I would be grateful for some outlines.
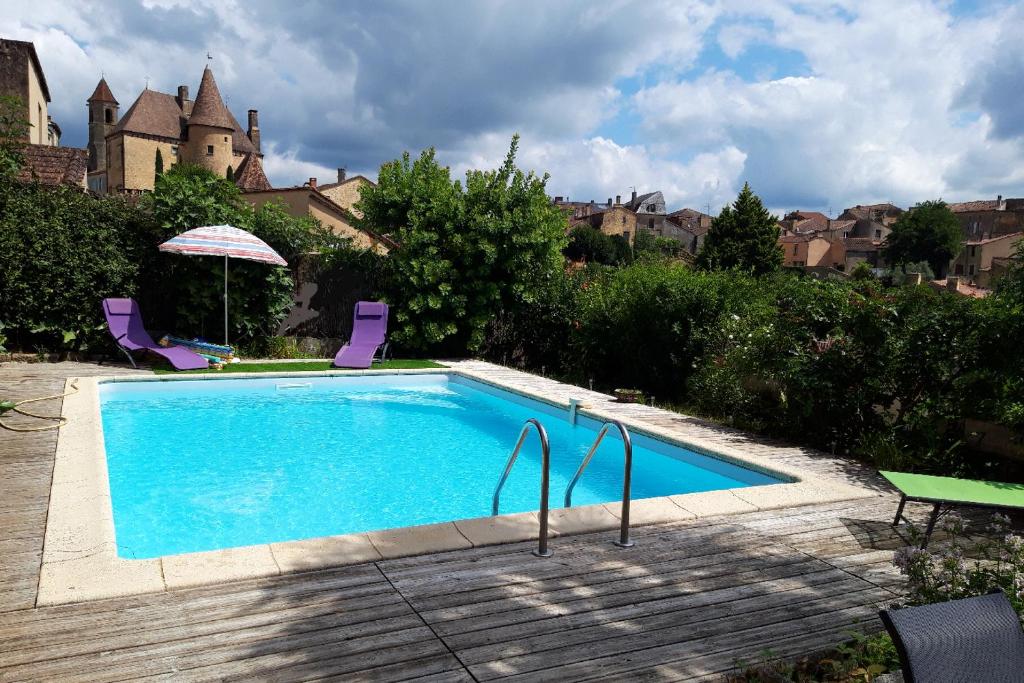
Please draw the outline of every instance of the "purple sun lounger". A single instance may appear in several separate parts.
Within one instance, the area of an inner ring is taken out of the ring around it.
[[[185,348],[177,346],[163,347],[156,343],[145,329],[137,303],[131,298],[109,298],[103,300],[103,308],[109,331],[120,348],[128,358],[133,367],[137,367],[130,352],[138,350],[150,351],[163,357],[170,362],[173,367],[179,370],[206,369],[209,364],[206,359]]]
[[[388,313],[388,306],[381,302],[358,301],[355,307],[351,340],[338,351],[332,366],[350,368],[369,368],[378,349],[385,345]]]

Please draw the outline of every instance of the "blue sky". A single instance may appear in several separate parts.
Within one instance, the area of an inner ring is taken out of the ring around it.
[[[514,132],[522,134],[520,164],[550,175],[549,192],[586,200],[661,189],[671,207],[720,208],[747,180],[773,210],[839,210],[855,204],[890,200],[905,205],[939,196],[948,200],[1024,195],[1024,41],[1024,11],[1018,2],[823,0],[743,2],[736,0],[673,0],[551,3],[538,0],[363,3],[145,0],[110,3],[102,14],[80,3],[61,0],[0,6],[0,35],[35,41],[51,87],[51,112],[64,130],[66,145],[86,144],[86,99],[103,72],[125,111],[144,86],[172,93],[180,82],[196,89],[209,50],[215,75],[231,110],[243,122],[247,108],[259,109],[267,173],[278,186],[333,178],[339,166],[373,177],[380,163],[433,145],[454,174],[499,163]]]

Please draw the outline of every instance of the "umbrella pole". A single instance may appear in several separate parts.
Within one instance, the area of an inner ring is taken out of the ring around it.
[[[223,295],[224,299],[224,345],[228,346],[228,256],[224,255],[224,291]]]

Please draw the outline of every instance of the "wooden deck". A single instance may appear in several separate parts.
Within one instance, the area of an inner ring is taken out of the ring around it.
[[[495,546],[314,572],[49,608],[34,608],[55,444],[55,431],[23,435],[0,430],[0,680],[122,680],[152,677],[170,680],[308,680],[315,679],[456,681],[485,680],[684,680],[719,677],[739,660],[756,660],[767,647],[781,656],[808,652],[836,643],[855,625],[877,629],[876,608],[892,600],[902,581],[891,567],[892,551],[900,542],[888,525],[896,504],[889,495],[863,501],[758,512],[635,529],[633,550],[614,547],[611,532],[552,539],[553,558],[539,559],[529,554],[530,544]],[[61,392],[66,375],[113,374],[110,367],[66,364],[0,367],[0,394],[26,397]],[[816,460],[822,470],[867,481],[869,474],[821,454]],[[779,458],[815,458],[803,450],[775,448]],[[733,440],[750,437],[719,429],[718,438]],[[41,406],[57,411],[58,400]],[[694,429],[714,429],[694,421]]]

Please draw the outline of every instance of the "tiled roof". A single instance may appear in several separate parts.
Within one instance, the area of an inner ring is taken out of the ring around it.
[[[363,175],[356,175],[347,178],[341,182],[319,184],[317,189],[322,190],[331,189],[348,184],[360,179],[372,185],[376,185]],[[561,206],[565,204],[564,202],[556,205]]]
[[[234,152],[247,153],[258,153],[258,151],[242,128],[238,121],[229,110],[225,109],[230,120],[232,129],[232,147]]]
[[[827,239],[820,235],[810,232],[811,233],[792,234],[784,235],[779,238],[779,241],[783,243],[794,243],[809,242],[818,239]]]
[[[949,204],[948,206],[951,211],[955,213],[996,210],[999,208],[999,200],[980,200]]]
[[[819,212],[797,211],[789,213],[789,216],[793,216],[800,220],[812,220],[816,222],[822,221],[826,222],[830,219],[824,214]]]
[[[1024,237],[1024,233],[1020,232],[1015,232],[993,237],[991,237],[979,240],[968,240],[965,244],[974,246],[979,245],[985,245],[994,242],[1006,239],[1020,239]]]
[[[635,198],[623,203],[625,207],[635,210],[638,206],[642,205],[645,201],[654,196],[658,192],[652,192],[640,195]]]
[[[691,208],[683,208],[668,214],[669,217],[675,217],[690,220],[698,220],[702,218],[712,218],[712,216]]]
[[[187,125],[200,125],[230,129],[234,128],[237,124],[225,106],[219,92],[211,71],[208,66],[204,71],[197,95]]]
[[[881,204],[863,205],[859,205],[847,208],[844,213],[848,212],[861,218],[870,218],[873,212],[893,213],[892,212],[902,213],[903,209],[890,203],[879,203]]]
[[[121,132],[146,134],[176,139],[181,139],[184,116],[174,96],[153,90],[145,89],[113,129],[113,133]]]
[[[119,104],[117,100],[115,99],[104,78],[101,78],[92,95],[88,98],[87,102],[107,102],[115,104]]]
[[[858,251],[877,251],[879,248],[881,243],[870,238],[861,238],[847,238],[845,241],[846,248],[849,250]]]
[[[255,152],[251,152],[246,155],[234,174],[236,185],[243,190],[253,191],[262,190],[271,190],[271,185],[265,174],[258,156]]]
[[[55,186],[63,184],[83,186],[88,164],[88,153],[85,149],[36,145],[26,145],[20,149],[25,162],[18,174],[18,179],[24,182],[37,181],[44,185]]]

